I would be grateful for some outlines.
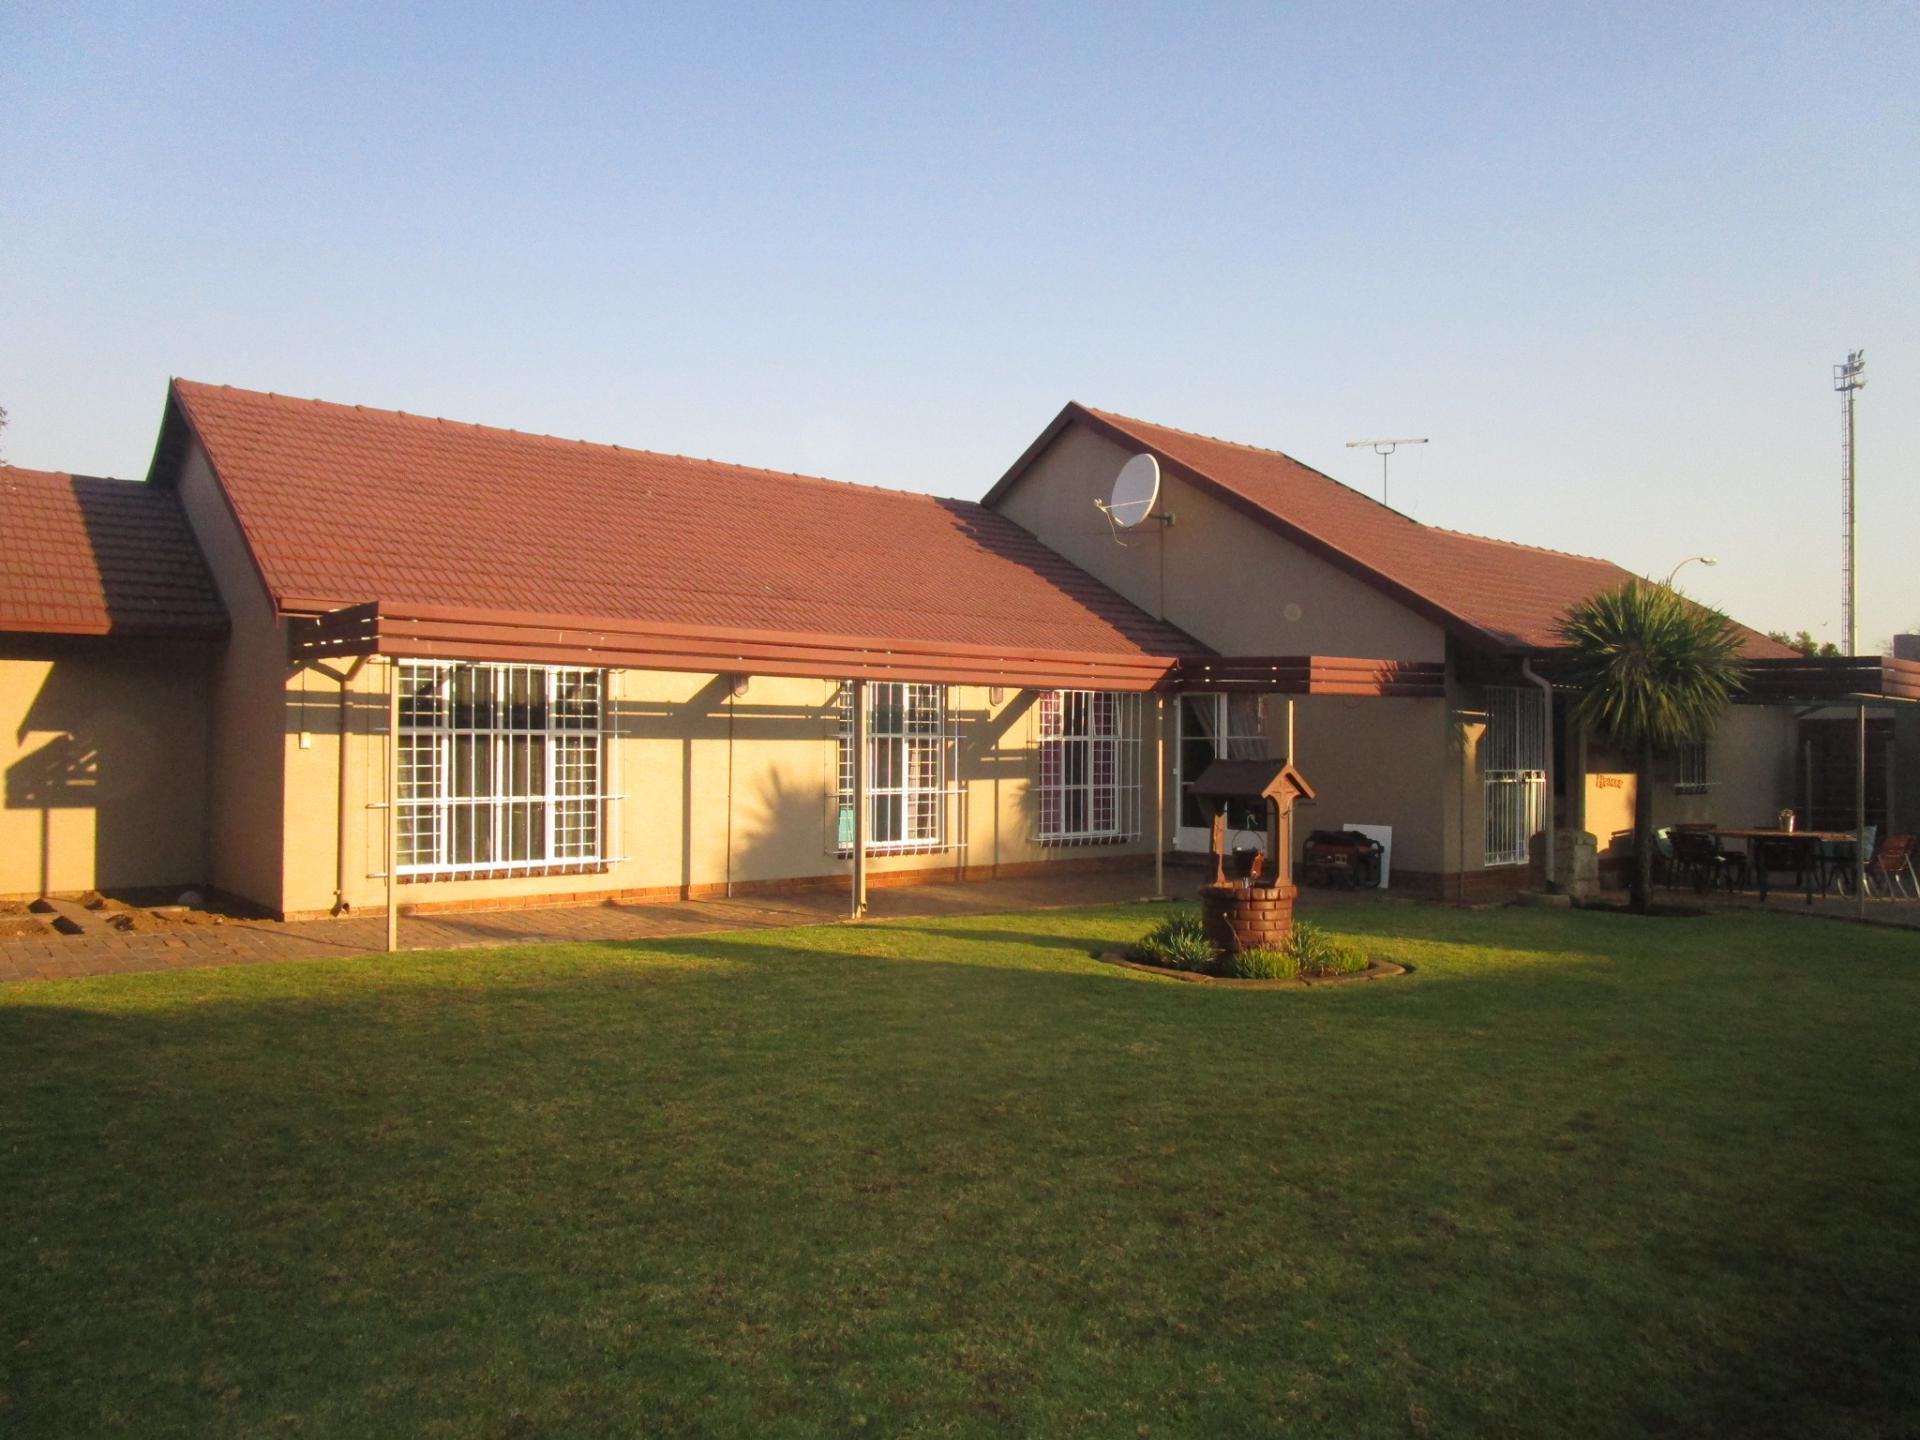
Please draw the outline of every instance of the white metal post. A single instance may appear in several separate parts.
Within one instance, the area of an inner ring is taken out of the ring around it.
[[[397,660],[390,659],[388,665],[388,705],[386,779],[385,949],[390,954],[398,951],[397,877],[399,780],[399,741],[401,697]]]
[[[1154,853],[1154,899],[1166,898],[1165,871],[1165,855],[1167,844],[1166,803],[1166,703],[1164,695],[1155,693],[1156,740],[1155,779],[1156,799]]]
[[[867,872],[869,761],[868,751],[867,680],[857,679],[852,682],[851,702],[853,709],[853,865],[851,889],[851,914],[854,919],[863,918],[867,905]]]

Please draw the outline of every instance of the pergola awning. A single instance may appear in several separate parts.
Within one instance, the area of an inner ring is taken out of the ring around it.
[[[1743,660],[1744,677],[1733,698],[1736,703],[1770,705],[1874,704],[1920,702],[1920,661],[1880,656],[1796,657]],[[1534,660],[1536,671],[1557,686],[1566,687],[1565,656],[1550,653]]]
[[[1312,656],[1222,656],[1003,649],[956,643],[664,623],[372,602],[291,619],[288,650],[297,663],[361,655],[795,677],[1162,693],[1236,691],[1307,695],[1439,698],[1446,692],[1443,662]]]
[[[1755,660],[1746,662],[1747,678],[1739,699],[1749,703],[1787,704],[1920,702],[1920,661],[1881,656],[1850,656]]]

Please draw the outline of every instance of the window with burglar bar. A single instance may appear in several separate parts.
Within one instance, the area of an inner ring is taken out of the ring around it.
[[[1674,761],[1674,784],[1676,792],[1682,794],[1703,794],[1708,792],[1710,785],[1708,766],[1709,760],[1709,743],[1705,741],[1682,742],[1676,751]]]
[[[605,673],[594,669],[454,662],[404,662],[399,666],[400,710],[396,873],[403,876],[514,873],[601,862],[606,794],[603,724]]]
[[[1488,719],[1480,748],[1485,800],[1484,863],[1489,866],[1529,863],[1532,836],[1540,830],[1544,813],[1545,776],[1544,701],[1540,691],[1515,687],[1490,687],[1486,690]]]
[[[1083,690],[1042,691],[1036,706],[1039,734],[1038,839],[1053,844],[1132,839],[1139,835],[1138,696]]]
[[[903,682],[871,682],[867,684],[868,798],[867,851],[930,851],[945,849],[950,744],[944,686]],[[849,681],[840,689],[839,792],[837,849],[842,855],[853,852],[854,759],[853,686]]]

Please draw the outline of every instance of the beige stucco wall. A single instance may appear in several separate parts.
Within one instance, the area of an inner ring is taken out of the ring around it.
[[[1076,423],[1063,430],[997,506],[1002,513],[1145,610],[1161,616],[1222,653],[1335,655],[1434,661],[1446,658],[1442,629],[1331,564],[1297,547],[1245,515],[1167,474],[1157,512],[1175,516],[1171,526],[1150,520],[1116,541],[1113,530],[1093,502],[1108,498],[1114,477],[1131,452]]]
[[[1725,711],[1710,743],[1708,766],[1709,787],[1704,793],[1684,794],[1676,792],[1673,763],[1665,757],[1655,759],[1653,790],[1653,812],[1655,827],[1686,823],[1711,823],[1731,827],[1772,826],[1780,809],[1793,804],[1795,716],[1791,706],[1733,705]],[[1597,740],[1588,742],[1588,772],[1628,772],[1635,769],[1634,759]],[[1609,837],[1603,830],[1595,832],[1604,851]]]
[[[0,895],[11,899],[96,889],[201,886],[206,878],[207,677],[211,659],[207,649],[157,642],[17,640],[0,647]]]
[[[603,872],[403,883],[401,905],[478,904],[524,898],[613,891],[709,893],[730,883],[746,887],[848,874],[850,862],[834,852],[838,717],[833,681],[752,677],[745,695],[734,699],[723,676],[616,670],[609,681],[610,777],[623,799],[613,806],[616,862]],[[996,705],[984,687],[951,687],[947,702],[958,733],[961,796],[949,803],[949,832],[966,844],[931,854],[875,854],[868,868],[878,878],[903,870],[952,871],[1151,852],[1155,830],[1153,700],[1143,696],[1139,708],[1140,840],[1093,846],[1042,845],[1035,839],[1038,757],[1032,692],[1008,691]],[[309,672],[291,678],[287,689],[285,911],[302,915],[329,911],[336,902],[340,688],[331,678]],[[366,664],[349,683],[346,900],[361,911],[384,904],[385,799],[387,662]]]
[[[1132,452],[1077,424],[1064,429],[997,507],[1048,545],[1150,613],[1158,614],[1221,653],[1235,654],[1313,654],[1427,661],[1446,659],[1446,637],[1438,626],[1211,496],[1167,474],[1157,512],[1175,516],[1170,527],[1151,520],[1117,539],[1094,501],[1108,497],[1114,476]],[[1438,700],[1311,698],[1295,701],[1295,761],[1319,796],[1297,819],[1300,833],[1361,822],[1394,826],[1395,869],[1429,873],[1453,866],[1444,780],[1452,741],[1446,701]],[[1275,755],[1284,754],[1284,700],[1275,697],[1268,706],[1268,731]]]
[[[209,697],[210,753],[206,783],[208,796],[208,879],[218,889],[276,911],[282,907],[283,752],[287,744],[284,688],[289,674],[283,631],[202,449],[190,444],[179,476],[178,495],[231,620],[231,636],[214,664]]]

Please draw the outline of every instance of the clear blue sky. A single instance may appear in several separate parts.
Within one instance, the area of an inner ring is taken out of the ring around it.
[[[1395,466],[1394,500],[1429,522],[1608,557],[1653,575],[1702,550],[1722,563],[1687,570],[1689,588],[1754,624],[1839,633],[1838,409],[1828,371],[1852,347],[1867,349],[1870,384],[1862,399],[1863,649],[1920,618],[1920,12],[1910,3],[1537,6],[1029,7],[295,7],[12,4],[0,11],[0,401],[13,415],[0,450],[14,464],[144,474],[170,373],[975,498],[1068,398],[1279,449],[1373,491],[1379,462],[1342,442],[1376,434],[1432,436]]]

